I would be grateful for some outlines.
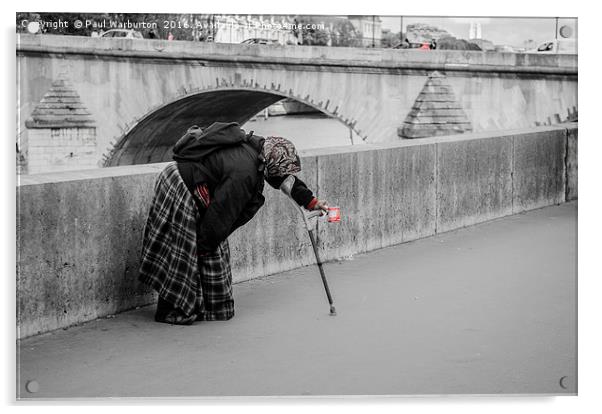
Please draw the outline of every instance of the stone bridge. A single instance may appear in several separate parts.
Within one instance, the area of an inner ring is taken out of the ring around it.
[[[219,44],[153,40],[107,39],[26,34],[18,36],[17,44],[19,125],[21,138],[28,133],[26,122],[57,79],[64,79],[72,85],[96,127],[97,158],[106,165],[123,165],[165,161],[171,158],[170,148],[191,124],[207,125],[216,120],[246,122],[262,109],[283,98],[291,98],[311,106],[341,121],[367,142],[375,143],[398,140],[397,131],[410,111],[429,74],[436,70],[445,76],[475,132],[520,128],[566,118],[567,110],[577,106],[577,57],[572,55],[511,54],[455,51],[437,51]]]

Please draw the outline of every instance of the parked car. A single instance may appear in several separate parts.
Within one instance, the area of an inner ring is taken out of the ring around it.
[[[417,49],[421,48],[422,44],[423,43],[412,43],[404,41],[397,45],[392,48],[395,49]]]
[[[139,39],[144,39],[141,33],[137,31],[128,29],[112,29],[107,31],[100,35],[101,38],[118,38]]]
[[[256,38],[252,38],[244,40],[240,43],[245,44],[257,44],[268,45],[266,44],[274,45],[278,45],[280,44],[278,40],[274,39]]]
[[[517,49],[513,48],[512,46],[506,45],[496,45],[494,50],[495,52],[506,53],[516,53],[518,52]]]
[[[534,50],[528,51],[531,53],[562,54],[577,54],[577,43],[575,39],[557,39],[553,40],[547,41],[541,44]]]

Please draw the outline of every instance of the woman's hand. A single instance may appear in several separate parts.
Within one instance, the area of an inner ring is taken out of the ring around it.
[[[313,209],[314,210],[322,210],[321,212],[321,216],[328,213],[328,205],[326,201],[324,201],[318,200]]]
[[[320,215],[323,216],[325,212],[327,215],[328,211],[328,206],[326,201],[321,201],[316,198],[318,197],[313,197],[312,201],[306,206],[305,205],[306,210],[311,211],[322,210]]]

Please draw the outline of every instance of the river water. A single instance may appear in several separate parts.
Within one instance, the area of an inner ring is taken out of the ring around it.
[[[298,149],[320,148],[347,145],[351,145],[350,130],[347,126],[338,120],[323,114],[314,114],[285,115],[275,116],[271,116],[266,119],[261,116],[256,117],[255,119],[246,123],[243,127],[247,132],[252,131],[261,136],[281,136],[286,138],[293,142]],[[364,144],[364,141],[356,134],[352,132],[354,145]]]

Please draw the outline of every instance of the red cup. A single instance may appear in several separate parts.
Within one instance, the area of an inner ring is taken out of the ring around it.
[[[328,222],[340,222],[341,217],[340,212],[340,207],[329,207],[328,210]]]

